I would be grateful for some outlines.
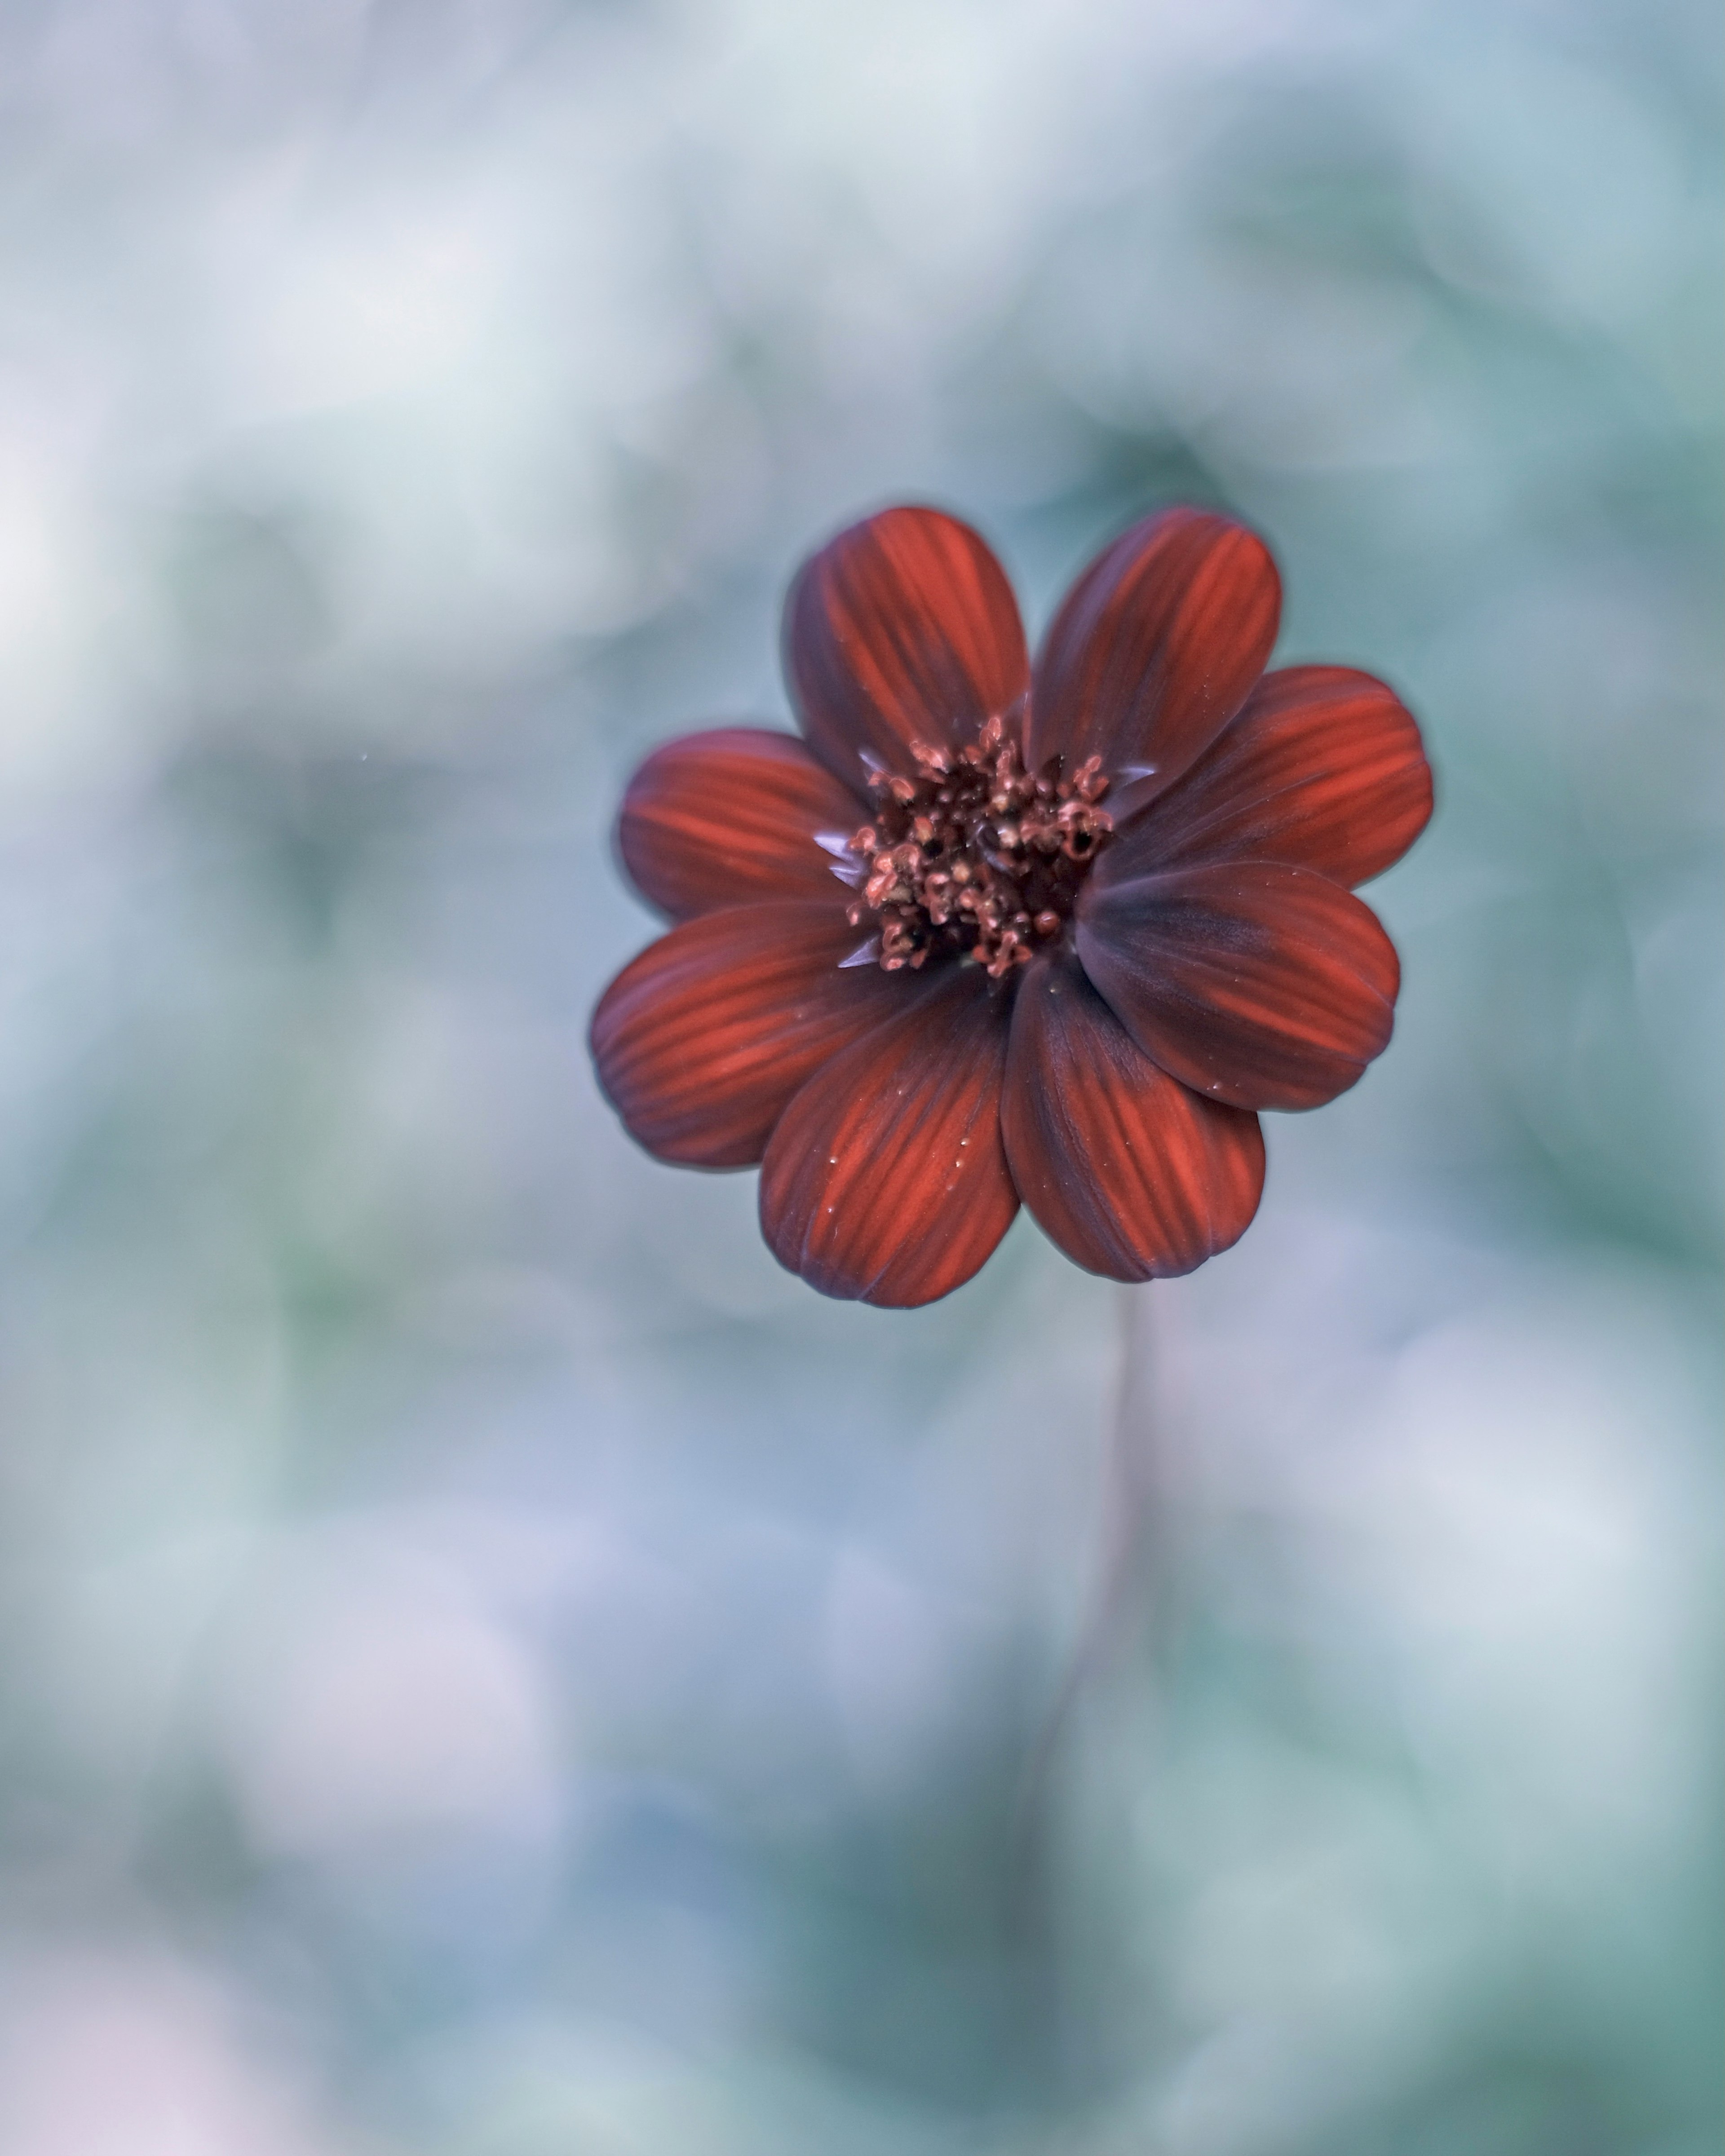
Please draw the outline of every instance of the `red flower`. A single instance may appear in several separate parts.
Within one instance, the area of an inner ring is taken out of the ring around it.
[[[1263,674],[1279,624],[1280,579],[1263,542],[1222,516],[1178,508],[1137,524],[1086,568],[1058,610],[1034,670],[1003,569],[974,531],[936,511],[892,509],[844,531],[802,568],[785,610],[784,664],[803,737],[736,726],[673,740],[646,758],[625,794],[619,843],[634,882],[677,924],[623,970],[600,999],[591,1034],[600,1083],[636,1138],[662,1161],[716,1169],[762,1163],[761,1222],[774,1255],[823,1293],[902,1307],[941,1297],[981,1268],[1023,1203],[1080,1265],[1126,1281],[1188,1271],[1238,1239],[1258,1206],[1265,1163],[1257,1110],[1311,1108],[1349,1088],[1389,1040],[1399,965],[1383,927],[1350,890],[1399,859],[1430,814],[1431,779],[1414,721],[1383,683],[1345,668],[1303,666]]]

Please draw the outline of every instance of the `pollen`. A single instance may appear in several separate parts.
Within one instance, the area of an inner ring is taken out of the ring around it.
[[[1094,756],[1066,776],[1056,757],[1034,775],[1025,770],[1017,742],[998,716],[987,721],[976,740],[955,751],[917,742],[911,747],[918,777],[878,773],[870,781],[875,816],[848,843],[864,864],[865,880],[849,913],[852,926],[875,929],[880,965],[889,972],[922,967],[931,957],[953,954],[984,967],[990,977],[1000,980],[1065,932],[1079,889],[1114,827],[1101,803],[1110,784]]]

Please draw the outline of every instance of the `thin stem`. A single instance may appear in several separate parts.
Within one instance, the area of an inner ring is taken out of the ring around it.
[[[1060,1748],[1086,1686],[1111,1651],[1128,1611],[1154,1492],[1156,1471],[1143,1389],[1142,1347],[1147,1329],[1147,1290],[1129,1286],[1120,1291],[1121,1341],[1104,1482],[1102,1550],[1090,1606],[1051,1707],[1026,1767],[1017,1808],[1019,1836],[1029,1840],[1039,1830]]]

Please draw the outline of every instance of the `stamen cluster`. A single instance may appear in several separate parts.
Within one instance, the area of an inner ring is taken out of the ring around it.
[[[956,751],[920,742],[912,745],[918,778],[877,773],[869,783],[878,803],[874,819],[848,841],[867,871],[860,896],[849,910],[852,925],[877,927],[879,963],[887,971],[921,968],[932,956],[956,952],[985,967],[991,978],[1004,978],[1065,927],[1080,885],[1113,829],[1111,816],[1098,805],[1110,785],[1094,756],[1065,778],[1054,758],[1034,777],[1025,771],[1017,743],[999,716],[988,720],[977,740]]]

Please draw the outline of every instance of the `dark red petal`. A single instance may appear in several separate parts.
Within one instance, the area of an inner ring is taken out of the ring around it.
[[[973,737],[985,719],[1014,707],[1029,686],[1029,664],[1022,625],[1006,575],[984,542],[968,526],[931,508],[891,508],[844,531],[803,566],[787,599],[783,639],[786,675],[803,733],[821,762],[848,784],[865,787],[871,769],[912,770],[911,743],[957,745]]]
[[[1276,567],[1264,542],[1246,527],[1213,512],[1178,507],[1139,522],[1102,552],[1074,584],[1049,629],[1036,666],[1025,759],[1032,771],[1058,753],[1070,771],[1094,754],[1121,786],[1135,781],[1134,800],[1142,802],[1170,784],[1194,762],[1239,710],[1266,664],[1280,623],[1281,588]]]
[[[1233,722],[1187,774],[1122,831],[1110,850],[1118,875],[1148,873],[1180,861],[1250,858],[1312,868],[1342,885],[1353,886],[1380,873],[1399,859],[1423,829],[1432,811],[1432,779],[1415,721],[1389,688],[1370,675],[1339,666],[1302,666],[1275,672],[1263,678]]]
[[[901,1308],[935,1301],[973,1276],[996,1247],[1019,1208],[1000,1135],[999,1109],[1011,998],[994,989],[980,968],[950,963],[902,984],[907,1004],[887,1023],[833,1059],[803,1086],[780,1117],[767,1150],[759,1194],[763,1234],[778,1260],[825,1295]]]
[[[688,918],[723,906],[778,900],[846,902],[852,892],[834,873],[842,857],[818,843],[817,834],[842,840],[865,821],[866,808],[813,758],[802,742],[788,734],[739,726],[716,729],[672,741],[654,751],[637,770],[626,791],[618,826],[619,849],[632,880],[646,897],[675,918]]]
[[[612,981],[594,1013],[589,1040],[601,1086],[635,1138],[660,1159],[685,1165],[728,1168],[756,1163],[784,1104],[822,1063],[898,1008],[898,982],[874,963],[845,968],[839,963],[859,944],[859,934],[829,907],[782,903],[730,908],[680,924],[647,948]]]
[[[1051,1240],[1080,1265],[1116,1280],[1136,1281],[1187,1273],[1239,1239],[1257,1209],[1265,1176],[1265,1149],[1257,1116],[1200,1097],[1164,1071],[1135,1045],[1073,957],[1036,959],[1018,985],[1002,1105],[1003,1132],[1011,1173],[1022,1199]]]
[[[1188,1086],[1221,1101],[1250,1109],[1301,1109],[1318,1105],[1352,1086],[1389,1040],[1399,973],[1394,947],[1363,902],[1310,870],[1256,862],[1205,865],[1130,880],[1110,872],[1115,855],[1110,850],[1080,896],[1077,947],[1086,972],[1142,1049]]]

